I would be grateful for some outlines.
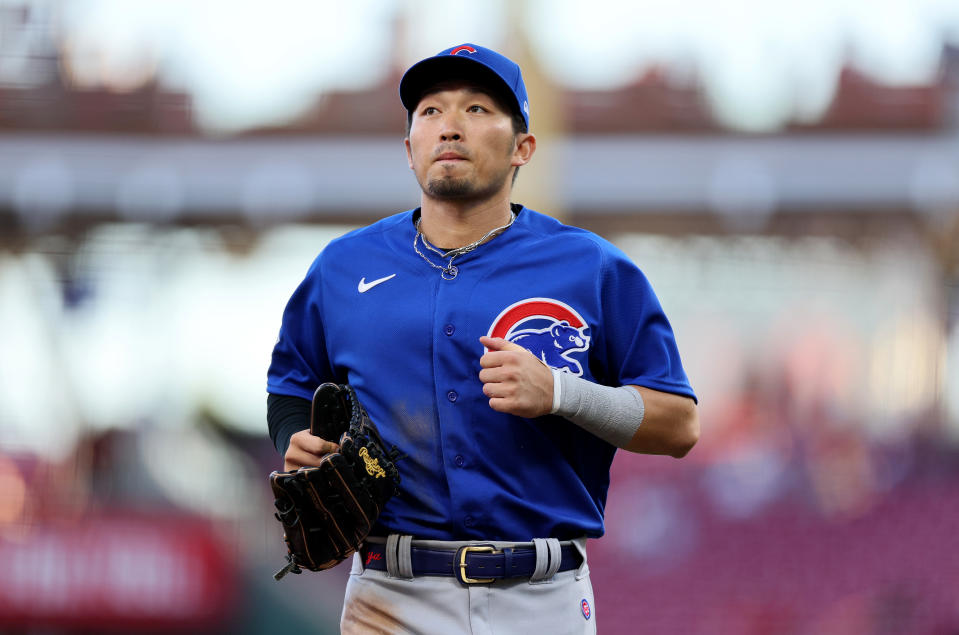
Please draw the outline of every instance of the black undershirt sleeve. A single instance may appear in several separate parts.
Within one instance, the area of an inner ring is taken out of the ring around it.
[[[282,395],[268,394],[267,405],[267,418],[270,435],[275,447],[282,457],[284,456],[289,446],[291,436],[300,430],[308,429],[310,425],[311,401],[297,397]]]

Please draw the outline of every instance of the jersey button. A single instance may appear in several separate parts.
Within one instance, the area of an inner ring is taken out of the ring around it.
[[[447,395],[448,400],[451,402],[456,402],[458,398],[458,396],[457,392],[453,391],[449,391]]]
[[[455,465],[459,467],[463,467],[465,464],[465,458],[461,455],[457,455],[454,460]]]
[[[448,336],[452,336],[455,332],[455,327],[451,324],[447,324],[444,328],[444,333]]]

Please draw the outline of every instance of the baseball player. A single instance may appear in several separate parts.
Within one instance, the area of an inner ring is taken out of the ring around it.
[[[352,567],[340,620],[343,633],[595,633],[597,616],[586,557],[586,539],[601,537],[611,462],[616,450],[683,457],[699,439],[696,398],[683,369],[672,329],[646,277],[621,251],[602,238],[512,202],[510,196],[517,171],[534,157],[537,139],[529,132],[530,105],[519,66],[504,56],[475,44],[462,44],[413,65],[402,78],[398,92],[408,113],[406,159],[422,190],[420,205],[333,240],[318,256],[287,304],[268,374],[268,419],[272,438],[288,470],[318,463],[336,444],[308,434],[309,400],[318,384],[327,381],[352,384],[386,442],[402,449],[400,494],[389,502]]]

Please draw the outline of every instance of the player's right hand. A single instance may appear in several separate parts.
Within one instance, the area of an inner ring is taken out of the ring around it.
[[[481,336],[480,341],[488,350],[480,359],[481,370],[478,377],[483,384],[483,392],[489,399],[489,405],[494,410],[529,418],[536,417],[549,413],[552,406],[554,377],[548,366],[525,348],[505,339]]]
[[[311,434],[307,428],[292,435],[289,447],[284,457],[284,471],[296,470],[302,467],[319,465],[320,460],[327,454],[339,451],[339,445]]]

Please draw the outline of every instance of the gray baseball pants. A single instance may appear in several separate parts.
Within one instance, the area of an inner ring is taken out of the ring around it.
[[[537,565],[532,577],[500,580],[491,583],[465,585],[455,578],[439,576],[411,576],[409,546],[452,550],[471,543],[423,540],[412,540],[408,537],[391,536],[387,541],[387,572],[366,568],[359,553],[355,553],[345,595],[340,631],[345,635],[376,634],[409,634],[532,635],[538,633],[581,635],[596,633],[596,614],[585,549],[586,538],[570,541],[583,557],[579,569],[550,574],[547,568],[547,547],[558,549],[560,543],[554,539],[538,539],[533,543],[483,542],[499,549],[506,547],[537,547]]]

